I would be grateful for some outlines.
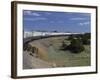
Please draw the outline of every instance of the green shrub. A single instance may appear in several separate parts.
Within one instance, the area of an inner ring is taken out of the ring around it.
[[[83,51],[84,51],[85,48],[84,47],[82,43],[79,39],[73,39],[71,42],[71,43],[68,47],[69,50],[74,53],[79,53]]]
[[[88,45],[90,44],[90,39],[83,38],[85,39],[82,39],[83,44]]]
[[[69,45],[67,44],[63,41],[62,44],[61,49],[64,50],[68,50],[72,52],[73,53],[79,53],[85,50],[84,46],[82,45],[89,45],[90,43],[91,38],[91,34],[89,33],[84,33],[86,34],[82,34],[70,35],[67,40],[71,42],[70,43]],[[66,39],[65,38],[65,40],[66,40]]]
[[[87,45],[90,44],[91,40],[90,42],[91,37],[90,33],[85,33],[82,38],[81,40],[83,44]]]

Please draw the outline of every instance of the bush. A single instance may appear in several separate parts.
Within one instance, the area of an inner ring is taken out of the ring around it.
[[[88,39],[92,38],[91,37],[91,34],[89,33],[85,33],[84,36]]]
[[[63,40],[61,48],[63,50],[68,50],[72,52],[73,53],[79,53],[85,50],[85,49],[80,39],[72,39],[70,44],[68,46]]]
[[[84,34],[70,35],[67,40],[71,41],[70,42],[69,46],[68,44],[66,44],[63,40],[61,48],[63,50],[69,50],[73,53],[79,53],[85,50],[85,49],[83,45],[89,45],[90,43],[91,38],[91,34],[90,33],[86,33]]]
[[[30,51],[31,49],[31,45],[30,45],[27,43],[23,45],[23,50],[26,51],[24,50]]]
[[[32,53],[36,52],[35,51],[35,47],[32,47],[31,50]]]
[[[90,40],[85,38],[82,39],[83,44],[88,45],[90,44]]]
[[[61,49],[63,50],[67,50],[68,45],[63,41],[62,44]]]
[[[27,46],[29,45],[25,44],[24,43],[23,48],[24,51],[27,50]]]
[[[82,43],[79,39],[73,39],[71,42],[71,43],[68,47],[69,50],[74,53],[79,53],[83,51],[84,51],[85,48],[84,47]]]
[[[27,51],[31,51],[31,45],[28,44],[27,49]]]
[[[90,44],[90,40],[91,36],[90,33],[85,33],[82,38],[81,41],[84,42],[82,43],[86,45]]]
[[[84,34],[77,34],[76,33],[75,38],[79,39],[82,39],[83,35]]]
[[[70,35],[67,40],[73,40],[74,38],[74,36],[72,35]]]

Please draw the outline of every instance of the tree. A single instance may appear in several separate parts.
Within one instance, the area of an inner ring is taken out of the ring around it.
[[[68,46],[68,49],[73,53],[79,53],[83,51],[84,51],[85,48],[84,47],[81,41],[79,40],[81,39],[74,39],[70,42],[72,43]]]
[[[85,33],[82,38],[81,41],[82,39],[83,44],[87,45],[90,44],[90,40],[91,36],[90,33]]]

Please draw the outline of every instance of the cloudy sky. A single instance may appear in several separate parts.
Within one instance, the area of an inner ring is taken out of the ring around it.
[[[59,12],[45,11],[41,11],[27,10],[23,10],[23,21],[24,31],[40,30],[45,31],[56,31],[54,30],[61,32],[90,32],[90,27],[91,25],[90,26],[91,22],[90,24],[91,20],[91,14],[89,13],[83,13],[67,12]]]

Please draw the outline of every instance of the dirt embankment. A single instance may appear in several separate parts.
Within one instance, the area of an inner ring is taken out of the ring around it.
[[[43,45],[43,43],[42,42],[38,40],[39,41],[34,41],[29,44],[33,47],[36,47],[38,50],[36,53],[39,58],[45,60],[49,59],[48,58],[47,53],[47,47]]]

